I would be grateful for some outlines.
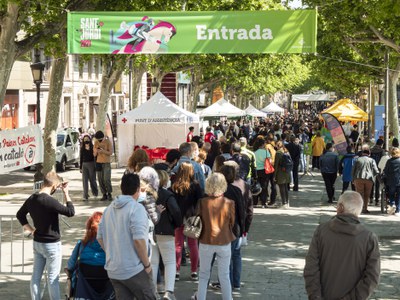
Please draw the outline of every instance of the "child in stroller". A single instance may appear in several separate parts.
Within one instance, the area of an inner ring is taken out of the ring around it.
[[[98,226],[102,216],[102,212],[95,212],[89,218],[86,223],[86,232],[84,238],[78,241],[67,263],[67,268],[64,269],[67,274],[69,283],[67,284],[66,299],[73,299],[77,298],[90,299],[113,299],[114,291],[111,283],[104,268],[105,262],[105,253],[96,239]]]

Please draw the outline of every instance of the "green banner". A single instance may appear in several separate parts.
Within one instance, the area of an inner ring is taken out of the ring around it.
[[[175,12],[68,12],[68,53],[75,54],[111,54],[160,53],[179,54],[202,53],[311,53],[316,52],[316,10],[295,10],[293,11],[257,11]]]

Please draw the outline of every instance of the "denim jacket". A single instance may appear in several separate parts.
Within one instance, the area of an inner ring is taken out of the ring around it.
[[[339,158],[337,153],[330,151],[328,151],[320,157],[320,165],[321,173],[337,173],[338,171],[339,162]]]

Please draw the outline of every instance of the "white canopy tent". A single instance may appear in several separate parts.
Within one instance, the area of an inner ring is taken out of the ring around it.
[[[331,101],[329,95],[327,94],[293,94],[292,97],[292,102],[324,102]]]
[[[245,109],[246,114],[253,117],[266,117],[266,113],[263,112],[254,107],[252,104],[248,104],[250,105]]]
[[[216,102],[200,112],[199,115],[201,118],[210,117],[238,117],[245,116],[246,112],[236,107],[223,98],[222,98]]]
[[[273,102],[270,103],[260,111],[264,112],[268,114],[279,113],[284,113],[284,108],[280,107],[280,106]]]
[[[118,148],[118,160],[120,166],[126,166],[129,157],[132,153],[134,146],[146,146],[150,148],[162,147],[169,148],[178,148],[181,143],[186,141],[186,136],[188,132],[188,128],[192,125],[195,129],[195,133],[199,131],[199,116],[183,109],[175,104],[167,98],[161,92],[157,92],[154,96],[137,108],[119,116],[117,120]]]

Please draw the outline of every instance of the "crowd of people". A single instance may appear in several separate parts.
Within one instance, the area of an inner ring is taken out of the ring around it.
[[[186,262],[186,256],[190,257],[190,280],[198,281],[198,288],[192,299],[206,299],[207,287],[220,288],[223,300],[232,300],[232,291],[240,291],[242,263],[241,246],[251,228],[253,216],[253,207],[290,209],[290,191],[297,192],[302,188],[299,182],[299,173],[308,172],[311,158],[311,171],[319,169],[325,183],[329,204],[335,201],[335,183],[338,174],[342,176],[343,184],[342,194],[338,202],[338,222],[353,223],[360,213],[369,213],[368,205],[382,201],[377,174],[381,175],[390,204],[388,212],[400,216],[400,149],[391,146],[391,157],[383,150],[384,140],[378,139],[374,145],[362,144],[360,148],[355,147],[359,138],[354,127],[347,152],[342,158],[336,153],[332,139],[319,119],[310,116],[301,118],[274,117],[254,124],[247,122],[222,122],[206,128],[204,134],[195,135],[191,126],[185,141],[178,148],[168,151],[165,161],[153,163],[144,149],[137,148],[131,155],[120,185],[122,194],[112,198],[110,157],[112,152],[110,142],[101,131],[95,133],[93,142],[89,136],[84,136],[81,151],[81,167],[83,182],[83,199],[87,201],[89,182],[94,197],[98,195],[96,176],[103,196],[102,200],[113,200],[103,213],[96,212],[88,219],[86,235],[76,246],[68,263],[66,271],[71,278],[76,277],[78,263],[80,272],[92,278],[110,279],[117,299],[175,299],[175,282],[181,279],[181,266]],[[50,259],[47,248],[39,249],[40,244],[59,242],[58,214],[73,216],[74,212],[67,185],[61,182],[55,174],[45,176],[44,188],[36,196],[43,206],[52,206],[52,220],[43,225],[43,232],[38,231],[41,225],[35,222],[36,230],[28,223],[25,216],[30,210],[31,196],[18,213],[18,218],[25,229],[33,233],[35,257],[34,276],[31,283],[32,299],[36,299],[39,292],[38,277],[42,274],[45,262]],[[318,245],[321,233],[329,229],[322,227],[314,237],[307,260],[305,275],[307,292],[316,296],[329,295],[338,299],[341,289],[319,288],[314,277],[318,268]],[[192,216],[201,216],[202,230],[199,238],[186,237],[184,233],[185,223]],[[62,188],[68,201],[66,207],[52,200],[50,195],[58,188]],[[58,276],[50,271],[49,279],[53,288],[50,299],[57,299]],[[371,246],[368,250],[373,253],[376,265],[377,241],[372,237],[365,237]],[[218,264],[218,282],[210,282],[210,275],[215,260]],[[374,277],[370,287],[363,290],[364,295],[370,293],[377,281],[376,274],[379,267],[374,265]],[[321,285],[333,282],[330,275],[324,269]],[[163,296],[158,295],[157,284],[164,280]],[[42,237],[51,224],[56,224],[49,236]],[[56,270],[61,261],[47,263]],[[97,266],[104,266],[106,272],[95,272]],[[93,285],[98,292],[108,292],[102,284],[102,289]],[[350,187],[358,193],[346,191]],[[330,260],[329,256],[322,255],[325,260]],[[351,280],[345,282],[349,286],[353,284]],[[335,288],[342,281],[335,281]]]

